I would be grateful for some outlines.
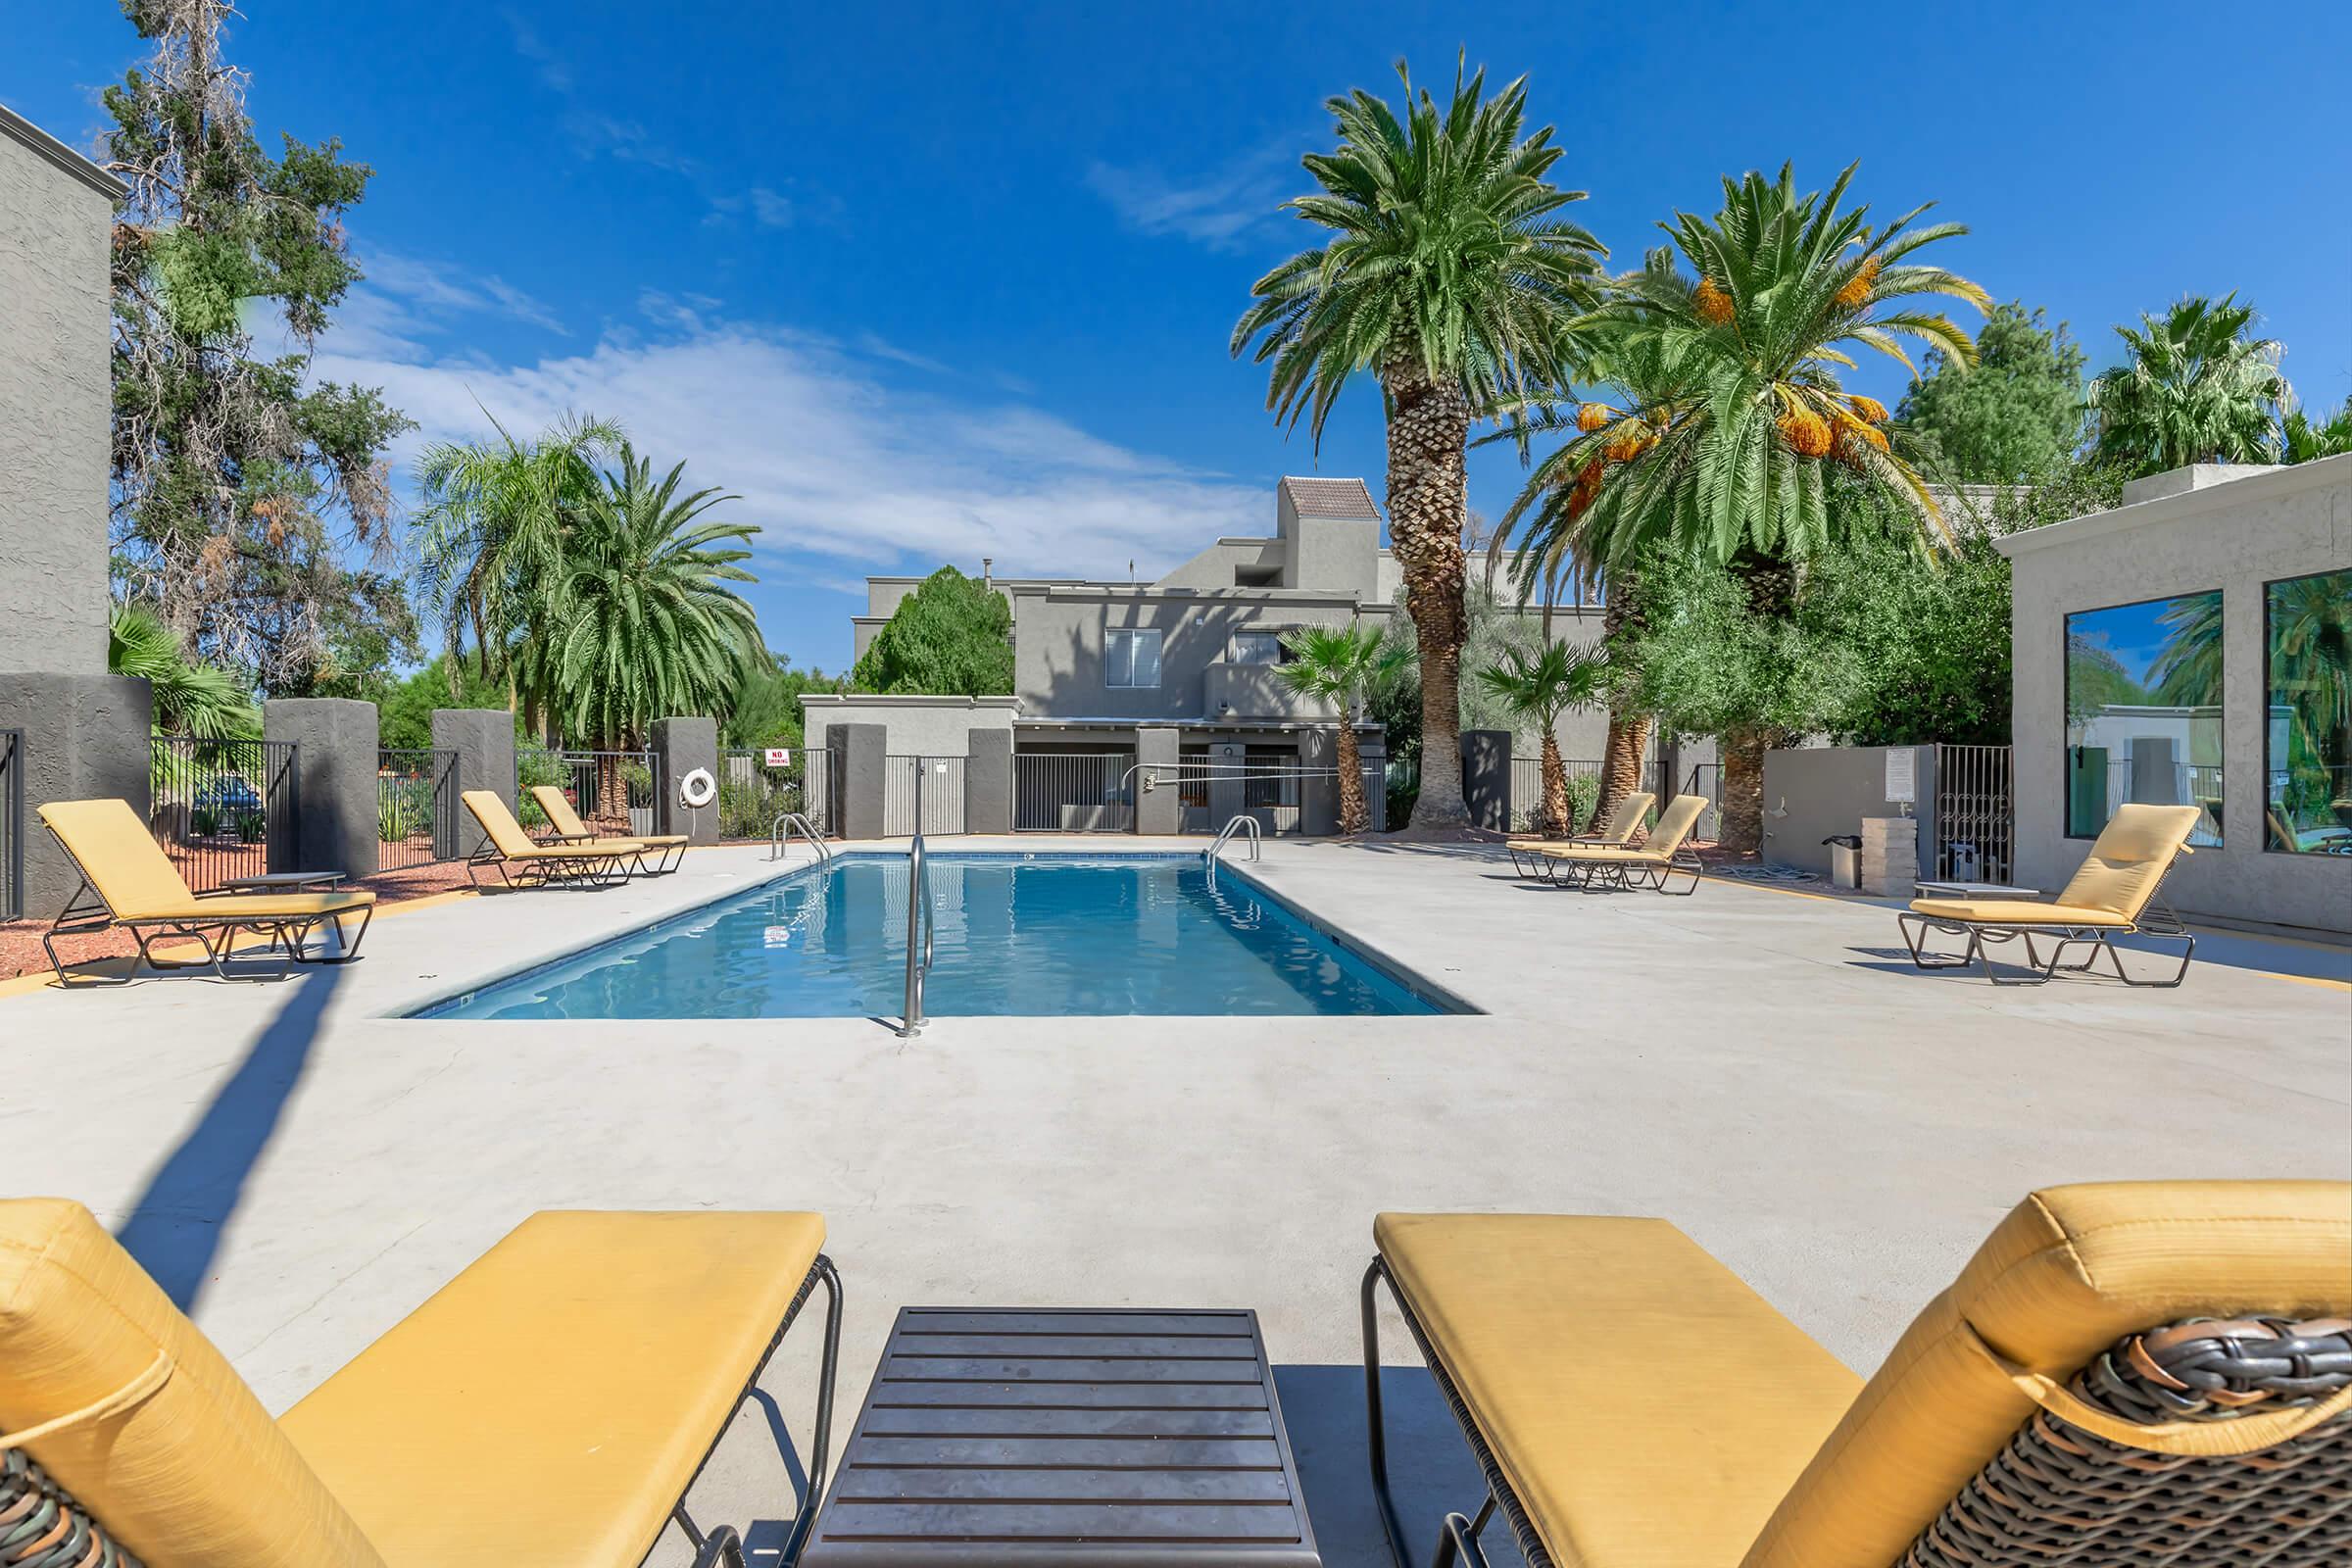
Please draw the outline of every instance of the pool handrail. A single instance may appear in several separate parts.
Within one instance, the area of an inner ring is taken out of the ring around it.
[[[778,813],[771,824],[769,860],[778,860],[784,858],[792,832],[796,830],[810,842],[820,862],[831,858],[834,853],[807,815],[799,810]]]
[[[1254,815],[1243,811],[1230,818],[1204,853],[1204,863],[1213,866],[1220,853],[1240,830],[1247,828],[1247,835],[1250,841],[1250,860],[1253,862],[1259,860],[1262,841],[1260,825]]]
[[[914,823],[909,850],[906,970],[902,1018],[898,1033],[901,1038],[911,1038],[925,1025],[924,987],[934,956],[936,929],[930,906],[924,838],[921,826],[924,760],[918,759],[914,773]]]

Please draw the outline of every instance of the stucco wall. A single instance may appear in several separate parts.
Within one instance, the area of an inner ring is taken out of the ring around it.
[[[1357,612],[1351,600],[1266,591],[1231,590],[1174,594],[1113,590],[1022,591],[1016,594],[1015,687],[1025,714],[1035,717],[1120,717],[1171,719],[1205,717],[1203,673],[1210,664],[1224,660],[1231,632],[1248,627],[1278,629],[1310,624],[1347,624]],[[1109,626],[1160,629],[1162,635],[1160,684],[1154,688],[1108,687],[1104,682],[1103,636]],[[1385,606],[1370,612],[1386,615]]]
[[[832,726],[855,723],[882,724],[888,731],[887,755],[967,756],[973,729],[1001,729],[1009,734],[1015,717],[1012,698],[838,696],[820,693],[803,698],[806,745],[810,751],[826,748],[826,733]]]
[[[2218,588],[2224,595],[2223,846],[2202,848],[2175,868],[2166,895],[2182,912],[2344,932],[2352,929],[2352,858],[2267,852],[2264,847],[2267,654],[2264,629],[2265,585],[2272,580],[2352,567],[2352,455],[2223,482],[2013,536],[2001,543],[2013,562],[2015,808],[2019,881],[2047,889],[2058,887],[2081,862],[2091,841],[2064,836],[2064,617],[2069,613]]]
[[[1279,539],[1226,538],[1216,541],[1190,560],[1155,580],[1153,587],[1223,589],[1237,586],[1236,571],[1243,568],[1281,573],[1285,568],[1284,545]]]
[[[22,121],[0,109],[0,670],[97,674],[105,670],[108,611],[107,545],[110,393],[108,247],[113,202],[97,172]]]
[[[1766,756],[1763,789],[1765,842],[1764,859],[1828,874],[1832,856],[1822,841],[1833,834],[1860,835],[1864,817],[1924,817],[1932,813],[1935,748],[1824,748],[1771,751]],[[1908,809],[1885,797],[1887,753],[1896,749],[1913,754],[1914,801]],[[1920,842],[1922,861],[1927,858],[1927,840],[1923,832]]]

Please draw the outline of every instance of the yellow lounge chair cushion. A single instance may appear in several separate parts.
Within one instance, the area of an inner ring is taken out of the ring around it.
[[[2038,1373],[2061,1383],[2126,1334],[2195,1316],[2278,1315],[2295,1319],[2352,1315],[2352,1183],[2249,1181],[2111,1183],[2055,1188],[2032,1195],[1997,1227],[1948,1290],[1924,1308],[1816,1456],[1744,1561],[1752,1568],[1897,1562],[1915,1539],[2036,1408],[2011,1372]],[[2226,1439],[2228,1423],[2215,1423],[2196,1436]],[[1678,1384],[1702,1388],[1676,1369]]]
[[[541,1212],[532,1217],[283,1416],[279,1427],[355,1517],[392,1568],[637,1568],[736,1403],[808,1275],[824,1238],[821,1217],[808,1213]]]
[[[1631,862],[1667,862],[1673,858],[1671,852],[1654,851],[1644,848],[1631,848],[1609,845],[1553,844],[1535,846],[1537,852],[1557,859]]]
[[[127,1549],[151,1564],[184,1568],[382,1568],[382,1559],[224,1359],[81,1204],[54,1198],[0,1200],[0,1432],[22,1433],[127,1392],[116,1413],[96,1414],[27,1443],[27,1451]]]
[[[2199,807],[2128,804],[2121,806],[2098,836],[2082,863],[2054,900],[2068,906],[2106,908],[2134,919],[2154,892],[2177,855],[2190,853],[2186,841],[2202,816]]]
[[[1911,902],[1909,910],[1927,918],[2001,926],[2029,926],[2041,925],[2127,928],[2134,922],[2111,909],[2067,904],[2019,900],[1922,899]]]
[[[1374,1225],[1380,1252],[1536,1528],[1558,1564],[1697,1568],[1735,1563],[1852,1398],[1860,1380],[1672,1225],[1660,1220],[1530,1215],[1387,1214]]]
[[[1577,845],[1597,846],[1621,845],[1637,831],[1654,799],[1650,794],[1638,792],[1622,799],[1605,824],[1596,833],[1566,838],[1520,838],[1508,840],[1506,846],[1512,852],[1529,853]]]
[[[688,835],[632,835],[625,839],[598,839],[577,814],[568,798],[556,785],[533,785],[531,793],[557,833],[572,840],[594,840],[600,844],[612,845],[625,842],[635,845],[666,848],[688,844]]]

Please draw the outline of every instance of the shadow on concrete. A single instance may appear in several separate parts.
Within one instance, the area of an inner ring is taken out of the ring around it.
[[[117,1238],[184,1312],[192,1310],[208,1281],[222,1230],[242,1199],[247,1179],[274,1133],[286,1103],[305,1067],[342,970],[334,966],[310,969],[291,982],[291,993],[191,1130],[155,1170]]]
[[[805,1494],[808,1482],[806,1467],[777,1399],[763,1389],[754,1389],[750,1396],[763,1417],[769,1440],[782,1462],[792,1497]],[[794,1516],[779,1518],[758,1518],[744,1528],[744,1551],[751,1568],[767,1568],[779,1561],[794,1529]],[[836,1446],[847,1438],[845,1425],[833,1435]]]
[[[1363,1370],[1352,1365],[1277,1365],[1274,1370],[1277,1391],[1322,1559],[1328,1568],[1390,1568],[1391,1559],[1369,1479]],[[1382,1384],[1389,1446],[1389,1472],[1412,1562],[1427,1562],[1436,1546],[1443,1515],[1450,1511],[1474,1513],[1487,1493],[1483,1475],[1432,1377],[1423,1367],[1384,1366]],[[1522,1568],[1523,1560],[1507,1528],[1497,1520],[1482,1541],[1495,1568]]]

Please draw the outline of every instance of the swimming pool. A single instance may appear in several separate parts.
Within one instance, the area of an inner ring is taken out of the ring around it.
[[[1421,1015],[1463,1009],[1431,987],[1363,955],[1228,866],[1211,881],[1200,856],[1088,856],[945,853],[926,857],[936,927],[935,958],[924,996],[929,1015]],[[423,1009],[413,1016],[477,1019],[896,1016],[903,1004],[908,872],[905,857],[849,854]]]

